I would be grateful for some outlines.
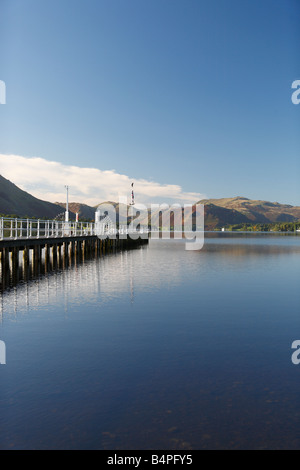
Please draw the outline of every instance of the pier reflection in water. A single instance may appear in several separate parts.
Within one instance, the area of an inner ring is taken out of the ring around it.
[[[55,263],[46,263],[44,255],[37,267],[32,261],[26,266],[19,267],[15,270],[10,270],[5,273],[6,279],[3,283],[3,289],[6,285],[6,291],[0,298],[0,319],[2,319],[5,310],[4,305],[9,306],[14,305],[13,311],[10,307],[8,312],[16,314],[20,305],[22,312],[32,308],[50,305],[63,298],[66,312],[69,304],[81,300],[89,301],[96,295],[101,293],[107,297],[116,293],[129,292],[130,301],[134,302],[134,264],[130,254],[130,250],[139,251],[139,259],[143,265],[144,248],[140,246],[129,250],[118,251],[114,249],[97,257],[88,254],[85,258],[74,258]]]
[[[95,237],[82,238],[65,240],[60,241],[53,239],[51,241],[38,239],[36,240],[24,240],[24,246],[21,241],[7,241],[3,242],[0,251],[0,290],[5,290],[6,288],[16,286],[19,282],[37,278],[52,271],[61,270],[80,264],[87,260],[99,257],[109,253],[113,253],[119,250],[128,248],[132,249],[148,243],[148,238],[132,240],[130,238],[124,239],[102,239]]]

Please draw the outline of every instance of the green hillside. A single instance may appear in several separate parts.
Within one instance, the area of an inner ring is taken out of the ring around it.
[[[19,217],[30,217],[41,218],[45,217],[51,219],[55,218],[58,214],[62,212],[62,208],[55,204],[38,199],[19,188],[14,184],[0,175],[0,213],[6,215],[15,215]]]

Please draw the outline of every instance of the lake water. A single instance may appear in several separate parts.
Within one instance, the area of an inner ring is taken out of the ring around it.
[[[291,363],[292,342],[300,338],[300,236],[268,234],[262,235],[206,234],[204,248],[199,251],[185,251],[183,241],[150,241],[149,245],[95,259],[17,286],[0,295],[0,339],[6,343],[7,365],[0,365],[0,449],[7,449],[247,449],[300,449],[300,367]]]

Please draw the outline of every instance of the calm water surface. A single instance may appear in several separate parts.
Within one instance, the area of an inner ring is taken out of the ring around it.
[[[152,241],[149,246],[96,259],[18,286],[0,295],[0,339],[6,342],[7,365],[0,365],[0,449],[221,449],[300,448],[300,367],[291,363],[291,343],[300,337],[300,237],[272,235],[234,235],[206,236],[204,248],[199,252],[185,251],[183,241]]]

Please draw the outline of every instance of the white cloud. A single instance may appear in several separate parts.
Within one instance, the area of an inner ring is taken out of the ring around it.
[[[116,201],[122,196],[130,197],[130,186],[133,181],[137,201],[146,204],[156,201],[167,202],[193,203],[206,196],[202,194],[183,191],[180,185],[162,184],[147,180],[131,178],[126,175],[119,174],[114,170],[105,171],[94,168],[83,168],[75,166],[71,166],[37,157],[30,158],[21,156],[0,154],[0,174],[24,190],[38,198],[52,202],[64,202],[66,198],[65,184],[69,184],[69,202],[79,202],[94,206],[103,201],[111,200]]]

